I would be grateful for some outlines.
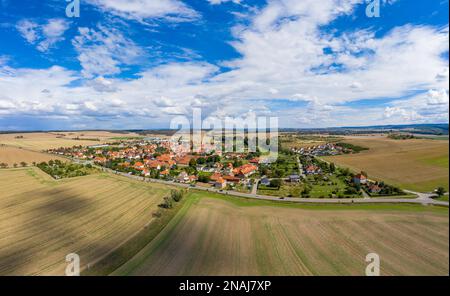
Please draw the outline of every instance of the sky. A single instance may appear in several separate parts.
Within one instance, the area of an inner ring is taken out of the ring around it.
[[[177,116],[192,116],[193,108],[200,108],[203,118],[223,119],[229,117],[237,119],[252,116],[278,117],[280,128],[308,128],[397,124],[448,123],[449,97],[449,0],[380,0],[379,17],[370,17],[365,13],[370,1],[362,0],[80,0],[80,17],[67,17],[65,0],[0,0],[0,130],[137,129],[168,128],[172,119]]]

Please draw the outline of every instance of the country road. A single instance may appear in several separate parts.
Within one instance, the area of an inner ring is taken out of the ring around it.
[[[256,194],[253,189],[251,193],[244,193],[233,191],[222,190],[213,188],[206,188],[194,186],[187,184],[178,183],[170,181],[166,181],[157,179],[151,179],[114,171],[103,167],[97,167],[104,171],[141,181],[157,183],[204,191],[217,193],[225,195],[247,198],[280,202],[284,201],[285,202],[304,203],[311,204],[356,204],[385,203],[405,203],[412,204],[435,205],[449,207],[449,202],[435,200],[431,198],[432,194],[427,194],[410,191],[404,191],[418,196],[419,197],[414,199],[400,198],[354,198],[335,199],[325,198],[298,198],[288,197],[282,198]]]

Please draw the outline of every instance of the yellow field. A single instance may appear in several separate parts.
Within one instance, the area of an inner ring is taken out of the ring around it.
[[[189,196],[185,206],[163,231],[145,248],[131,260],[116,271],[114,275],[128,274],[133,275],[364,275],[366,266],[365,258],[368,253],[375,252],[381,257],[381,275],[449,275],[449,223],[448,208],[427,208],[420,206],[370,205],[344,207],[338,205],[328,206],[280,206],[263,204],[257,201],[245,201],[203,193],[194,193]]]
[[[0,163],[5,163],[12,167],[16,163],[19,167],[21,162],[26,162],[29,166],[34,162],[38,163],[40,162],[58,159],[60,160],[64,160],[64,158],[61,158],[54,155],[51,155],[39,152],[32,151],[25,149],[21,149],[16,147],[2,146],[0,144]]]
[[[334,142],[341,137],[335,137],[315,135],[304,135],[300,136],[295,134],[287,133],[281,133],[279,140],[282,144],[283,148],[288,149],[296,148],[295,149],[311,147],[316,146],[323,145],[330,142]]]
[[[448,140],[430,140],[424,139],[402,140],[394,140],[379,136],[364,136],[358,137],[346,137],[345,142],[370,148],[370,150],[355,154],[330,157],[325,157],[326,160],[333,162],[341,166],[347,167],[355,171],[365,171],[369,174],[369,178],[382,180],[392,184],[403,188],[421,192],[428,192],[433,190],[439,186],[444,186],[448,191],[449,169],[449,144]]]
[[[152,220],[152,214],[171,187],[159,185],[151,185],[112,175],[93,175],[55,181],[35,167],[26,169],[16,169],[0,170],[0,275],[63,275],[66,265],[65,256],[70,253],[80,254],[82,268],[100,258],[132,236]]]
[[[5,144],[9,146],[21,147],[38,151],[62,147],[70,147],[78,145],[86,146],[89,145],[95,145],[110,141],[112,138],[119,137],[136,137],[140,135],[133,133],[124,134],[118,133],[113,133],[105,131],[88,131],[84,132],[64,132],[32,133],[4,134],[0,134],[0,144]],[[82,139],[98,139],[101,141],[84,140]],[[77,137],[81,140],[72,140]],[[15,138],[18,136],[23,136],[23,138]]]

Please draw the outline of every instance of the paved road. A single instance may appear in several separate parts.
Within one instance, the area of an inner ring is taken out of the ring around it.
[[[304,177],[303,168],[303,166],[301,162],[300,163],[300,159],[298,155],[297,158],[296,158],[298,166],[299,174],[300,177]]]
[[[251,193],[252,195],[256,195],[257,193],[258,185],[260,181],[260,179],[254,179],[254,181]]]
[[[381,203],[405,203],[414,204],[433,205],[437,205],[449,207],[449,202],[435,200],[430,197],[436,194],[428,193],[420,193],[407,190],[403,190],[406,192],[417,196],[417,199],[385,198],[353,198],[335,199],[325,198],[321,199],[317,198],[296,198],[288,197],[282,198],[255,194],[253,186],[252,193],[244,193],[233,191],[229,191],[212,188],[208,188],[193,186],[186,184],[178,183],[171,181],[167,181],[156,179],[151,179],[119,172],[99,166],[93,165],[103,171],[119,175],[136,180],[157,183],[186,188],[189,188],[233,196],[255,199],[275,201],[285,201],[299,203],[305,203],[312,204],[310,203],[331,204],[358,204]],[[92,163],[93,162],[81,161],[80,162]]]
[[[325,198],[321,199],[317,198],[295,198],[289,197],[281,198],[270,196],[254,194],[255,193],[244,193],[233,191],[229,191],[212,188],[208,188],[192,186],[188,184],[176,183],[176,182],[145,178],[139,176],[135,176],[124,173],[114,171],[103,167],[102,170],[127,177],[133,179],[141,181],[157,183],[180,187],[184,188],[188,188],[210,192],[239,197],[263,200],[278,201],[276,202],[285,201],[299,203],[305,203],[312,204],[316,203],[327,204],[358,204],[381,203],[401,203],[416,204],[449,206],[449,202],[439,201],[429,198],[430,194],[415,193],[411,191],[406,192],[418,195],[419,197],[415,199],[375,198],[366,199],[362,198],[348,199],[347,198],[341,199],[335,199]]]

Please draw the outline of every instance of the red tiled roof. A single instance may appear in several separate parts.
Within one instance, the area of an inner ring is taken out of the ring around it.
[[[237,174],[241,173],[245,175],[252,172],[257,170],[259,168],[252,164],[246,164],[242,166],[233,170],[234,173]]]
[[[358,174],[354,176],[356,177],[354,178],[361,180],[365,180],[368,178],[362,174]]]
[[[210,178],[210,180],[215,181],[216,181],[222,177],[223,176],[219,173],[214,173]]]

